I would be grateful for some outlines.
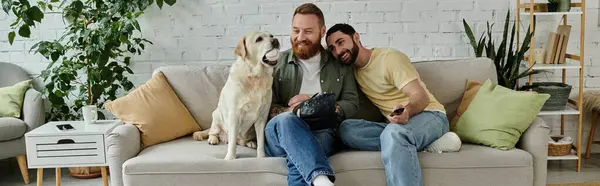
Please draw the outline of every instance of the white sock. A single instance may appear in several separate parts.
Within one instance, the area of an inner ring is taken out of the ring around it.
[[[329,179],[326,175],[318,175],[313,181],[313,185],[316,186],[334,186],[334,185]]]
[[[445,134],[425,148],[425,151],[434,153],[451,152],[455,152],[460,150],[462,143],[460,139],[456,133],[452,132],[445,133]]]

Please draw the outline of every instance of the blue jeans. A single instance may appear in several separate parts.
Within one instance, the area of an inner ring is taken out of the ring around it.
[[[278,115],[270,120],[265,127],[265,150],[267,155],[271,157],[285,157],[288,169],[288,186],[311,186],[314,178],[319,175],[327,175],[333,183],[335,179],[333,171],[328,161],[328,157],[332,155],[333,151],[334,137],[334,129],[326,129],[315,131],[311,131],[303,120],[290,112],[286,112]]]
[[[350,119],[343,121],[340,127],[340,136],[344,144],[352,148],[365,151],[381,151],[383,163],[386,174],[388,186],[423,186],[422,174],[417,152],[422,151],[428,145],[436,140],[449,130],[449,121],[444,113],[435,111],[425,111],[410,118],[407,124],[391,124],[374,122],[356,119]]]

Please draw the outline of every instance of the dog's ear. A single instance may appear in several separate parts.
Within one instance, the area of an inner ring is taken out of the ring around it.
[[[246,37],[245,35],[239,42],[234,52],[237,56],[239,56],[243,58],[245,58],[247,53],[245,45],[245,41]]]

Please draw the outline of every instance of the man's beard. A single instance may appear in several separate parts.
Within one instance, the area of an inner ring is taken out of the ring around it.
[[[351,65],[355,63],[358,55],[359,49],[357,44],[355,43],[353,37],[352,39],[353,47],[351,51],[350,50],[346,50],[337,56],[337,57],[343,64],[347,65]],[[344,61],[343,57],[347,52],[349,56],[349,57],[347,61]]]
[[[320,51],[321,47],[320,43],[314,43],[307,39],[303,41],[299,42],[297,40],[293,40],[291,41],[294,54],[298,59],[302,59],[305,60],[310,58],[314,56]],[[304,46],[299,46],[300,44],[304,44]]]

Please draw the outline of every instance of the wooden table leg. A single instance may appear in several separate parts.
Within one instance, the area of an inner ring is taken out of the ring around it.
[[[102,181],[103,179],[104,186],[108,186],[108,179],[107,172],[107,168],[108,167],[105,166],[101,167]]]
[[[56,186],[60,186],[61,184],[61,168],[56,168]]]
[[[38,168],[37,171],[37,186],[42,186],[43,182],[43,168]]]

